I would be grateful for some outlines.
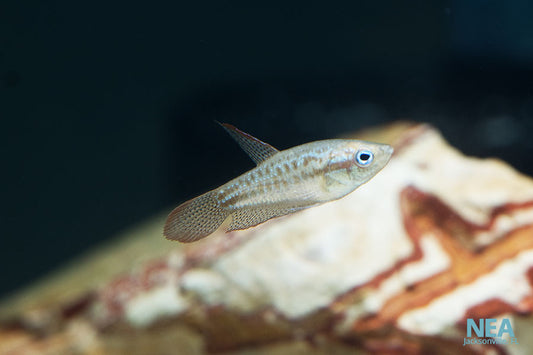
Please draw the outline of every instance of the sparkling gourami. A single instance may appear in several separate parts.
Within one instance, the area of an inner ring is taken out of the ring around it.
[[[272,218],[281,216],[343,197],[376,175],[389,161],[394,150],[390,145],[351,139],[334,139],[311,142],[281,151],[240,130],[229,124],[221,124],[226,130],[249,155],[258,166],[217,188],[185,202],[174,209],[169,215],[164,228],[164,234],[167,239],[183,242],[191,242],[204,238],[219,229],[226,231],[245,229],[262,223]]]

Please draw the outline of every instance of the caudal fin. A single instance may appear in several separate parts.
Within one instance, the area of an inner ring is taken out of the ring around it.
[[[196,241],[205,237],[216,231],[228,216],[229,212],[219,206],[213,190],[200,196],[185,202],[174,209],[168,216],[164,229],[164,235],[167,239],[180,241],[186,243]]]

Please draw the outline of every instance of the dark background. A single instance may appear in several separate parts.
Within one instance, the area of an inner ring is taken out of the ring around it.
[[[433,123],[448,140],[469,155],[501,157],[526,174],[532,174],[533,124],[533,2],[521,0],[507,2],[490,0],[327,2],[296,1],[290,2],[217,1],[175,2],[149,1],[96,1],[92,2],[58,1],[3,1],[0,5],[0,101],[2,169],[0,225],[0,249],[1,271],[0,295],[19,287],[129,226],[219,184],[253,166],[215,121],[229,122],[281,149],[317,139],[330,138],[344,132],[404,118]]]

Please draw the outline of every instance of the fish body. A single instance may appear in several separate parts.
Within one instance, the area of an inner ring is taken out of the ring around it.
[[[341,198],[369,180],[387,164],[394,150],[389,145],[350,139],[335,139],[312,142],[281,151],[227,124],[222,125],[258,165],[249,171],[219,187],[184,203],[172,211],[167,220],[163,234],[169,239],[184,242],[192,242],[207,236],[222,226],[227,231],[249,228],[270,219],[323,203]]]

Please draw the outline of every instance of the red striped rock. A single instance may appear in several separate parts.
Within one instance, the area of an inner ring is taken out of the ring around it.
[[[212,236],[198,243],[184,246],[160,240],[160,249],[152,260],[135,262],[125,269],[117,268],[90,285],[77,286],[79,293],[44,301],[36,297],[6,315],[0,338],[10,336],[28,348],[53,339],[87,353],[166,353],[181,349],[191,353],[252,348],[258,353],[351,353],[355,350],[385,353],[486,353],[492,351],[504,353],[525,353],[531,344],[533,297],[533,180],[520,174],[501,161],[466,157],[446,143],[437,131],[427,126],[396,125],[367,134],[364,138],[391,142],[397,150],[388,166],[371,181],[343,199],[271,221],[247,230]],[[467,318],[510,318],[519,344],[497,345],[464,345]],[[159,225],[139,242],[138,254],[161,233]],[[113,251],[104,249],[95,259],[110,256]],[[72,336],[72,326],[81,329],[77,337]],[[90,273],[89,264],[79,268]],[[117,254],[117,265],[125,258]],[[69,287],[66,281],[56,287]]]

